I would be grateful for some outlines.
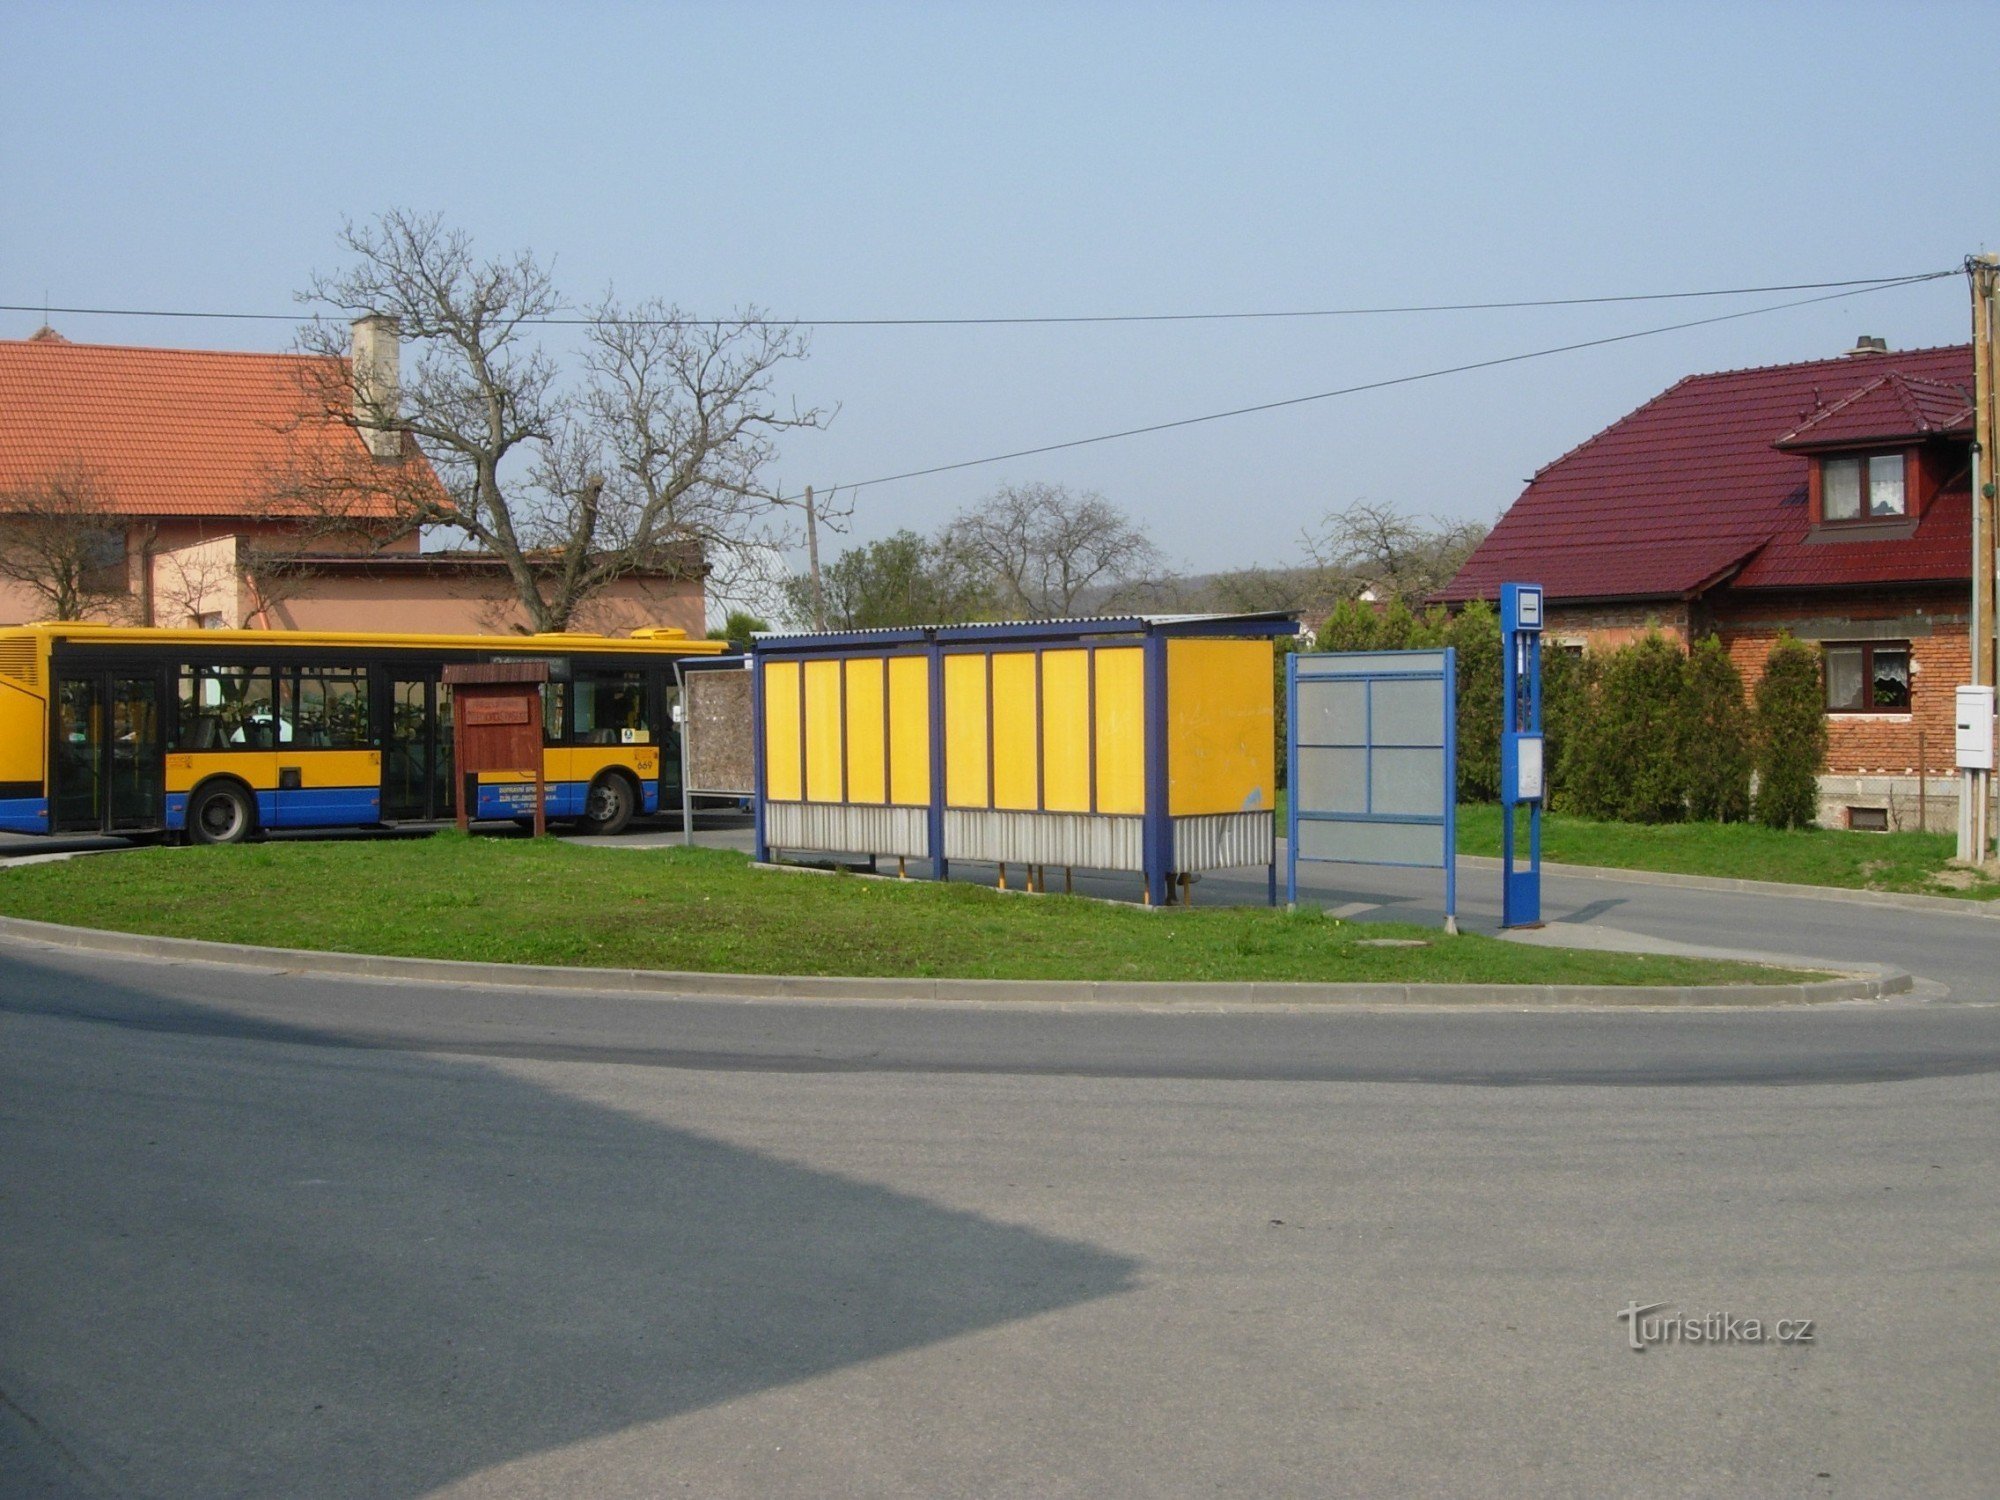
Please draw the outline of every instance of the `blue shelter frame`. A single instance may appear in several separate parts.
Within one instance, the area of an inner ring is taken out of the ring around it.
[[[1438,650],[1293,654],[1286,665],[1288,800],[1287,829],[1287,902],[1297,904],[1297,865],[1302,860],[1443,869],[1446,928],[1456,930],[1456,654],[1452,648]]]

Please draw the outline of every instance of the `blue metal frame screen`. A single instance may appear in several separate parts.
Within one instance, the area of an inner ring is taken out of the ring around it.
[[[1445,913],[1455,919],[1456,650],[1446,650],[1295,654],[1287,657],[1287,900],[1295,905],[1300,860],[1443,869],[1445,877]]]

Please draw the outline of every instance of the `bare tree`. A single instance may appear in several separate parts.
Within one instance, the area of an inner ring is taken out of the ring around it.
[[[43,479],[0,495],[0,578],[26,587],[41,603],[47,618],[69,621],[98,617],[123,618],[133,613],[125,526],[95,476],[81,466],[68,466]]]
[[[1449,582],[1489,531],[1486,523],[1433,516],[1409,516],[1392,506],[1360,500],[1327,514],[1317,529],[1302,534],[1304,547],[1320,574],[1348,598],[1370,590],[1383,602],[1393,598],[1415,607]]]
[[[586,312],[585,350],[570,380],[539,338],[565,306],[549,267],[528,253],[481,260],[467,235],[433,217],[392,210],[371,224],[346,225],[341,242],[353,259],[341,274],[315,276],[304,298],[360,318],[385,318],[411,351],[392,380],[364,360],[345,362],[347,330],[323,319],[301,335],[324,380],[317,415],[359,430],[375,458],[311,471],[291,500],[322,512],[346,504],[349,519],[383,537],[427,526],[454,530],[505,565],[520,606],[536,631],[563,630],[585,603],[618,579],[636,572],[699,574],[710,542],[750,540],[782,514],[786,501],[761,481],[780,432],[823,424],[822,412],[779,409],[772,388],[774,370],[806,353],[801,335],[750,310],[724,323],[692,322],[671,305],[655,302],[625,310],[608,297]],[[411,445],[431,461],[441,486],[419,465],[395,461]],[[399,525],[384,529],[378,517],[392,510]]]
[[[1072,494],[1066,487],[1037,482],[1003,487],[954,518],[941,532],[937,544],[989,581],[998,609],[1027,618],[1059,618],[1073,615],[1087,592],[1101,592],[1105,607],[1121,607],[1119,588],[1140,583],[1160,564],[1160,552],[1122,511],[1096,492]]]

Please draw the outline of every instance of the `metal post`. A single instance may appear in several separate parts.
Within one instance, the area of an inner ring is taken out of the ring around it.
[[[1453,646],[1444,649],[1444,819],[1445,930],[1448,935],[1457,935],[1456,904],[1456,652]]]
[[[933,879],[943,883],[948,877],[948,862],[945,851],[945,782],[944,693],[943,654],[937,642],[933,639],[928,645],[928,712],[930,783],[930,799],[927,816]]]
[[[753,771],[753,839],[755,860],[760,864],[769,862],[766,812],[768,784],[766,746],[766,723],[763,700],[763,659],[753,652],[750,663],[751,679],[751,702],[754,764]],[[685,783],[685,762],[683,768]]]
[[[1166,638],[1153,630],[1144,640],[1145,692],[1145,806],[1143,852],[1149,904],[1159,908],[1171,902],[1173,852],[1169,800]]]
[[[1298,837],[1299,815],[1297,775],[1298,769],[1298,656],[1294,652],[1286,658],[1287,758],[1287,866],[1286,895],[1288,910],[1295,909],[1297,904]]]

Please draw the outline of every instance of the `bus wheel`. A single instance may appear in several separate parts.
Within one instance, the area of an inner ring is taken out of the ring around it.
[[[187,834],[190,842],[209,845],[238,843],[247,838],[254,826],[254,808],[246,792],[232,783],[222,782],[204,787],[190,805],[187,822]]]
[[[637,798],[633,785],[626,777],[613,773],[604,775],[592,784],[587,795],[584,820],[586,832],[596,835],[613,835],[623,831],[630,822],[636,810]]]

